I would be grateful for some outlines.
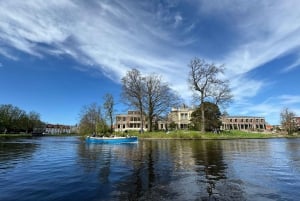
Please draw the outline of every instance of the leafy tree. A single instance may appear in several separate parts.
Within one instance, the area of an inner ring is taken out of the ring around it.
[[[282,128],[286,131],[289,133],[287,134],[291,134],[298,129],[297,128],[297,127],[295,122],[293,121],[295,117],[296,116],[294,112],[290,111],[288,108],[284,108],[281,112],[280,115]]]
[[[40,127],[44,125],[44,123],[40,120],[40,116],[39,114],[35,112],[31,112],[28,114],[23,110],[17,107],[10,104],[6,104],[4,105],[0,105],[0,132],[2,133],[6,133],[6,132],[10,133],[27,132],[27,133],[32,132],[34,127]]]
[[[91,134],[93,133],[97,135],[101,133],[105,133],[108,131],[108,127],[101,113],[101,107],[96,104],[97,103],[93,103],[91,104],[83,107],[83,108],[80,115],[79,132],[82,134]]]
[[[212,131],[216,129],[219,129],[222,123],[221,123],[220,119],[221,113],[219,109],[218,105],[209,102],[205,102],[199,106],[191,115],[191,121],[193,126],[195,130],[202,130],[202,108],[204,111],[206,120],[205,123],[205,131]]]
[[[190,69],[189,75],[188,82],[190,86],[194,93],[200,96],[200,105],[203,105],[204,102],[213,102],[218,105],[227,103],[231,101],[232,97],[229,86],[228,80],[224,80],[217,76],[224,73],[224,66],[217,66],[211,62],[211,64],[207,63],[203,60],[196,58],[190,61],[189,67]],[[205,131],[206,120],[205,115],[205,105],[199,109],[201,109],[201,132]]]
[[[110,133],[114,132],[113,131],[113,120],[114,104],[114,100],[112,95],[110,94],[106,94],[104,97],[105,102],[104,103],[105,115],[108,120],[109,118],[110,124]]]

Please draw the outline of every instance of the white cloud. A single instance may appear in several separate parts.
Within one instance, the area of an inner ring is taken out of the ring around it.
[[[282,95],[280,96],[279,97],[279,98],[281,101],[283,105],[288,105],[299,104],[300,106],[300,95],[297,96],[293,95]]]
[[[30,0],[26,1],[18,0],[14,1],[0,1],[0,41],[6,45],[35,56],[43,57],[45,53],[53,55],[69,55],[92,68],[96,68],[104,73],[113,80],[118,80],[130,68],[137,68],[145,73],[155,72],[161,74],[185,98],[190,96],[187,84],[188,61],[196,56],[202,57],[194,46],[198,46],[196,36],[186,36],[192,31],[196,31],[201,24],[197,24],[197,19],[186,19],[184,11],[176,11],[172,12],[160,4],[156,6],[148,2],[112,1],[97,1],[87,4],[82,1],[63,0],[59,1]],[[259,66],[288,53],[300,45],[300,22],[299,1],[294,0],[278,2],[268,1],[245,1],[231,0],[219,1],[207,0],[193,5],[200,5],[200,14],[214,15],[222,20],[230,20],[231,25],[239,35],[234,48],[220,56],[216,63],[224,63],[229,69],[228,77],[231,82],[236,101],[241,101],[257,95],[265,85],[264,81],[247,78],[244,74]],[[0,53],[10,59],[18,59],[6,49],[1,46]],[[167,6],[174,10],[178,2]],[[176,33],[181,32],[185,37],[179,38]],[[181,48],[192,44],[193,48],[187,49]],[[182,30],[178,29],[179,25]]]
[[[174,18],[175,21],[174,26],[176,27],[180,25],[183,19],[181,15],[178,13],[177,13]]]
[[[288,72],[298,67],[300,67],[300,55],[299,58],[293,63],[283,69],[282,72]]]

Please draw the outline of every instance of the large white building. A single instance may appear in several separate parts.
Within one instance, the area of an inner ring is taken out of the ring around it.
[[[194,108],[190,108],[184,105],[182,107],[174,108],[172,108],[170,113],[168,117],[168,121],[169,123],[173,122],[176,124],[176,128],[179,129],[188,129],[190,122],[191,118],[191,114],[196,110]]]
[[[265,117],[247,116],[222,116],[221,119],[222,123],[221,130],[265,130],[266,126]],[[195,108],[188,107],[184,104],[182,107],[172,108],[166,120],[162,120],[156,121],[158,130],[163,130],[170,129],[170,124],[175,124],[175,129],[188,129],[191,122],[191,116],[195,109]],[[139,131],[141,128],[141,114],[137,111],[128,111],[128,114],[120,114],[116,116],[116,120],[115,131],[127,131],[134,130]],[[142,116],[144,122],[143,126],[143,130],[147,130],[148,124],[144,115]]]

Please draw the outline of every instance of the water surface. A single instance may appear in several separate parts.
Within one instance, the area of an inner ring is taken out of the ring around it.
[[[89,144],[77,137],[40,137],[36,138],[23,138],[4,140],[0,140],[0,201],[31,200],[47,201],[54,200],[192,200],[298,200],[300,196],[300,139],[273,139],[249,140],[140,140],[138,144],[116,145],[109,145]]]

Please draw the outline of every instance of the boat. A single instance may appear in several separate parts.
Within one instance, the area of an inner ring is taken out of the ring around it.
[[[113,136],[115,137],[98,137],[88,136],[86,139],[87,142],[90,143],[107,144],[116,144],[133,143],[137,143],[138,141],[138,137],[134,136],[120,137]]]

